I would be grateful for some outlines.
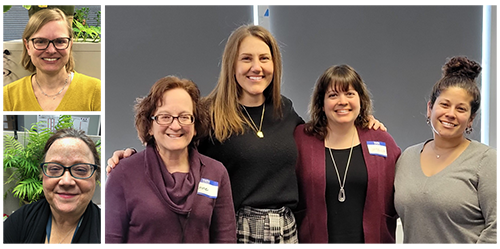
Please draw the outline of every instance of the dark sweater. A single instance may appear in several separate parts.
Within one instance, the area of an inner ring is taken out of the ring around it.
[[[262,139],[256,136],[255,132],[248,126],[244,134],[230,137],[222,145],[219,141],[213,142],[208,139],[201,141],[198,150],[203,154],[222,162],[227,169],[231,182],[235,211],[244,206],[259,208],[279,208],[285,206],[294,209],[298,201],[298,190],[295,172],[295,166],[297,158],[297,150],[293,135],[295,127],[303,121],[294,110],[291,101],[285,97],[282,97],[283,107],[283,118],[279,120],[273,118],[274,107],[267,101],[262,129],[264,135]],[[245,107],[256,124],[259,126],[262,112],[262,106],[257,107]]]
[[[106,184],[106,219],[106,228],[105,233],[106,243],[236,243],[236,223],[232,203],[229,178],[225,169],[221,163],[200,154],[195,150],[190,150],[190,172],[193,172],[191,181],[194,182],[194,191],[187,193],[187,198],[190,205],[182,206],[175,202],[185,192],[174,189],[164,177],[169,174],[163,162],[152,145],[148,145],[146,149],[120,161],[120,167],[115,168],[108,178]],[[200,182],[204,178],[218,183],[218,191],[212,198],[199,193],[203,186]]]
[[[358,134],[367,171],[368,178],[365,203],[363,213],[363,230],[365,243],[395,243],[396,222],[397,216],[394,206],[394,186],[395,164],[400,155],[401,151],[389,133],[378,130],[358,129]],[[327,215],[327,207],[325,197],[326,182],[325,175],[325,148],[324,141],[305,134],[303,126],[299,126],[295,132],[295,137],[299,151],[297,170],[300,194],[300,203],[296,216],[300,243],[328,243]],[[380,141],[386,143],[387,157],[370,154],[367,144],[368,141]]]
[[[51,213],[50,206],[46,199],[42,199],[34,203],[23,206],[12,214],[4,223],[4,243],[45,243],[46,235],[46,226]],[[83,219],[81,224],[73,238],[71,243],[100,243],[101,223],[100,208],[91,201],[88,205],[86,210],[83,215]]]

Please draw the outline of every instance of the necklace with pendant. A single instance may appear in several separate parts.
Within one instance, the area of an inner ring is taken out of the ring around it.
[[[353,149],[353,144],[355,131],[353,134],[351,144],[350,151],[348,159],[344,176],[343,180],[341,181],[339,172],[335,162],[331,148],[328,148],[330,153],[331,158],[336,172],[340,188],[338,196],[338,201],[340,202],[344,202],[346,198],[345,190],[344,190],[346,178],[348,170],[350,163],[351,158]]]
[[[445,156],[454,150],[454,149],[451,150],[447,152],[443,153],[439,153],[437,152],[435,142],[431,145],[432,152],[433,151],[436,156],[436,159],[440,159],[443,156]]]
[[[263,105],[263,108],[261,116],[260,124],[258,128],[257,127],[247,110],[245,106],[243,105],[242,105],[245,111],[251,122],[250,126],[254,131],[259,138],[263,138],[264,136],[263,132],[262,131],[262,126],[265,110],[265,102]]]

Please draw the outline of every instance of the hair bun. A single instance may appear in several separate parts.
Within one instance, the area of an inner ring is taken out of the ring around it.
[[[478,76],[483,68],[476,61],[470,60],[466,57],[456,56],[449,59],[447,63],[442,68],[444,78],[445,77],[466,77],[474,81]]]

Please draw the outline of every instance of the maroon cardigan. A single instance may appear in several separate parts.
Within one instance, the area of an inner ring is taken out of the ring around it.
[[[358,129],[359,137],[368,173],[368,182],[363,217],[363,227],[365,243],[395,243],[396,222],[397,216],[394,206],[394,190],[393,186],[395,173],[395,163],[402,152],[389,133],[378,130]],[[298,228],[299,243],[328,243],[327,210],[325,198],[326,181],[325,166],[325,149],[324,141],[304,133],[304,125],[299,125],[295,130],[294,135],[298,148],[298,159],[296,169],[299,187],[299,206],[296,213]],[[367,146],[367,141],[381,141],[386,143],[387,157],[370,155]]]

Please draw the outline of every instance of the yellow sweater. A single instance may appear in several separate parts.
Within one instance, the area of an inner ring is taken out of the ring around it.
[[[101,81],[98,79],[75,72],[74,71],[74,76],[63,98],[55,111],[100,111],[101,107]],[[32,75],[30,75],[18,80],[3,87],[4,96],[3,97],[3,111],[43,111],[36,98],[32,86]]]

